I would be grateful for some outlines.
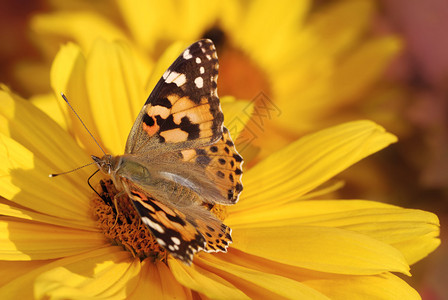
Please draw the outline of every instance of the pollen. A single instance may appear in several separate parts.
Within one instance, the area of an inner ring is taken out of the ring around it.
[[[121,246],[126,250],[132,253],[134,257],[138,257],[142,260],[150,257],[154,262],[159,261],[166,262],[167,255],[167,251],[163,249],[152,235],[150,231],[143,223],[140,217],[134,208],[127,195],[118,197],[116,203],[117,207],[115,207],[114,198],[118,193],[114,185],[111,180],[101,180],[100,182],[102,191],[100,192],[101,198],[96,195],[92,200],[92,209],[93,215],[99,227],[108,240],[110,240],[112,244]]]

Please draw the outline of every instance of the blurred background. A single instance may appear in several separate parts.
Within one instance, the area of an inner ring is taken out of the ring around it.
[[[313,1],[276,1],[265,5],[260,1],[241,2],[229,1],[224,4],[212,1],[168,2],[158,5],[144,1],[43,1],[0,1],[0,81],[22,97],[35,101],[41,95],[51,93],[50,80],[51,63],[61,44],[71,41],[79,44],[86,52],[95,38],[124,39],[146,59],[149,70],[169,45],[177,41],[189,43],[203,37],[212,38],[217,46],[220,59],[219,94],[254,101],[256,114],[239,142],[250,165],[306,133],[350,120],[371,119],[399,137],[399,142],[359,163],[338,176],[347,183],[339,192],[339,198],[372,200],[434,212],[440,217],[442,245],[435,253],[412,267],[413,278],[405,278],[426,299],[448,299],[448,247],[442,242],[448,238],[445,225],[448,220],[448,81],[448,2],[443,0]]]

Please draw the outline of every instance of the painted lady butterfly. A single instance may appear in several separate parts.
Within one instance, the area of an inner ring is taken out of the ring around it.
[[[217,93],[218,61],[215,47],[212,41],[203,39],[193,44],[182,53],[163,75],[146,101],[131,130],[127,141],[124,155],[115,156],[106,155],[101,158],[92,156],[99,169],[111,177],[115,186],[120,192],[116,197],[127,194],[141,218],[161,246],[174,256],[187,264],[191,264],[194,254],[201,250],[208,252],[226,252],[231,239],[231,229],[225,225],[206,208],[217,204],[231,205],[237,202],[242,189],[241,179],[243,159],[237,152],[227,129],[223,125],[223,115]]]

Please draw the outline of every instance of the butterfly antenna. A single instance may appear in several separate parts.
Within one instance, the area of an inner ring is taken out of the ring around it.
[[[64,100],[68,105],[73,112],[79,120],[83,126],[95,142],[99,148],[100,148],[104,155],[106,155],[105,151],[102,148],[98,142],[89,130],[85,124],[77,113],[71,105],[66,97],[64,93],[61,92],[61,95]]]
[[[91,162],[91,163],[84,165],[68,171],[60,173],[53,174],[49,174],[49,177],[55,177],[61,175],[62,175],[76,171],[87,166],[89,166],[93,164],[95,164],[95,162]]]

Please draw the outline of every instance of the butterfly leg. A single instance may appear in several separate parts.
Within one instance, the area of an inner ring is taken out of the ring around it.
[[[118,220],[119,211],[118,208],[118,204],[117,199],[118,199],[127,193],[123,190],[121,191],[115,195],[113,201],[116,213],[116,216],[114,224],[111,228],[112,229],[117,224]]]

